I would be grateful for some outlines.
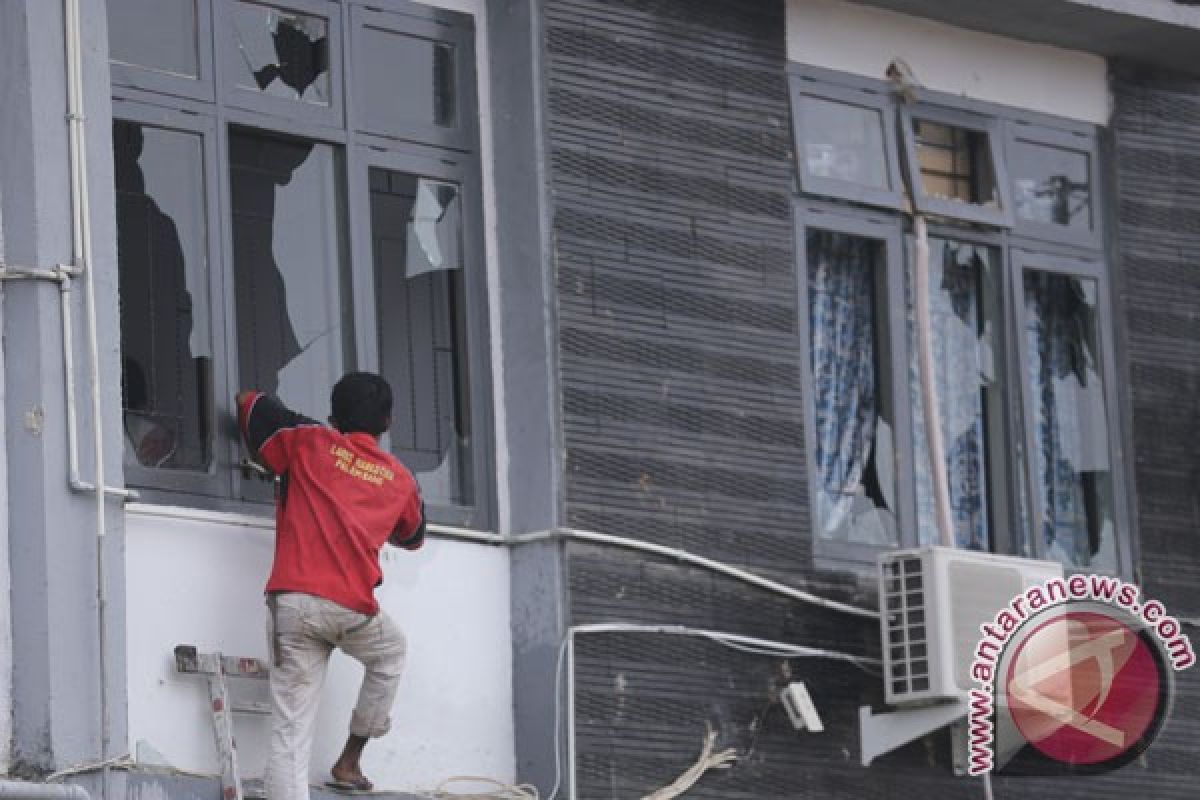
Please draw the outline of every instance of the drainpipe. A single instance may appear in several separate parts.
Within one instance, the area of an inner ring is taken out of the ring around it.
[[[90,200],[88,184],[86,136],[83,98],[82,43],[79,0],[63,0],[66,51],[69,147],[69,164],[72,194],[73,238],[72,244],[73,266],[81,270],[84,284],[87,346],[90,371],[89,379],[95,464],[94,486],[96,525],[96,557],[99,697],[101,716],[101,760],[106,762],[110,756],[111,724],[108,691],[108,664],[106,564],[105,552],[106,524],[106,487],[96,307],[94,265],[90,219]],[[107,797],[108,770],[105,766],[101,792]],[[68,407],[74,404],[73,394],[68,394]],[[70,349],[68,345],[65,357],[70,365]],[[73,392],[73,379],[68,377],[68,387]],[[71,377],[73,370],[67,369],[67,375]],[[73,427],[73,420],[68,420],[69,427]]]
[[[73,784],[59,784],[37,783],[9,780],[0,780],[0,798],[7,800],[92,800],[89,794],[83,787]]]

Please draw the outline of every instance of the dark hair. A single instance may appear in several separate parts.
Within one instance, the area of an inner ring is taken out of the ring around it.
[[[342,433],[363,432],[380,436],[389,426],[393,400],[391,388],[387,381],[379,375],[366,372],[352,372],[343,376],[333,388],[331,397],[332,423]]]

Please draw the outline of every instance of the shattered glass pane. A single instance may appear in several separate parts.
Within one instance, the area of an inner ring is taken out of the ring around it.
[[[122,348],[123,417],[127,458],[145,467],[200,470],[207,467],[211,454],[211,322],[209,300],[203,145],[200,135],[116,120],[113,126],[118,238],[118,263]]]
[[[806,236],[812,399],[814,409],[816,494],[815,526],[819,536],[826,539],[881,546],[897,544],[898,538],[895,479],[893,380],[881,332],[887,329],[886,311],[877,301],[886,295],[886,250],[880,241],[830,231],[808,230]]]
[[[253,2],[236,2],[231,9],[235,56],[225,66],[233,72],[236,84],[239,88],[320,105],[330,105],[331,85],[329,70],[328,21],[322,18]]]
[[[189,78],[198,78],[200,73],[196,0],[107,0],[110,59],[114,62],[136,66]]]
[[[1070,567],[1084,567],[1112,572],[1116,569],[1115,538],[1109,436],[1097,315],[1097,288],[1095,280],[1031,270],[1024,274],[1025,339],[1028,353],[1027,376],[1032,404],[1034,496],[1033,503],[1046,556]]]
[[[923,192],[927,197],[954,201],[996,209],[1000,208],[1000,196],[987,133],[920,119],[913,119],[913,130]]]
[[[402,135],[415,126],[454,127],[457,123],[457,99],[455,91],[454,47],[449,44],[381,28],[365,26],[355,47],[357,100],[366,130],[386,135]]]
[[[416,474],[426,499],[433,504],[470,505],[474,502],[472,460],[473,454],[462,250],[461,198],[458,185],[374,167],[369,172],[372,242],[377,309],[376,313],[381,371],[396,391],[390,440],[393,453]]]
[[[929,262],[930,316],[933,350],[934,383],[937,395],[955,543],[961,548],[988,551],[991,543],[992,472],[988,452],[1002,439],[996,418],[1002,406],[1000,366],[992,351],[992,336],[998,322],[995,309],[988,295],[986,275],[999,260],[997,252],[990,248],[931,237]],[[922,545],[939,542],[933,481],[920,380],[912,270],[910,266],[907,284],[907,300],[910,362],[909,376],[913,429],[918,540]]]
[[[1049,145],[1018,140],[1013,146],[1012,167],[1015,209],[1018,217],[1030,221],[1087,230],[1092,228],[1092,191],[1090,181],[1090,157],[1088,153]]]
[[[230,135],[231,188],[237,328],[240,386],[276,394],[288,405],[320,419],[327,415],[329,390],[344,371],[347,326],[344,307],[343,210],[340,201],[340,167],[335,149],[328,145],[234,131]]]
[[[885,147],[883,116],[878,109],[855,106],[822,98],[806,96],[801,98],[798,116],[801,128],[800,138],[804,148],[804,169],[815,177],[828,178],[885,190],[891,190]]]

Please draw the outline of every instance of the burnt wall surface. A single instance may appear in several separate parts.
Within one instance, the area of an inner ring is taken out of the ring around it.
[[[790,584],[849,599],[857,591],[849,576],[813,571],[808,516],[792,199],[794,172],[786,75],[783,0],[543,0],[548,149],[551,163],[568,525],[681,548],[746,567]],[[864,768],[859,766],[857,706],[883,706],[880,679],[842,663],[812,658],[786,660],[735,651],[704,639],[642,632],[579,635],[576,668],[578,798],[627,800],[669,783],[696,760],[707,727],[718,731],[717,747],[738,750],[737,767],[709,773],[687,796],[699,798],[981,798],[980,782],[951,776],[949,735],[931,735]],[[800,604],[674,561],[625,550],[571,544],[566,548],[570,624],[617,622],[687,625],[854,653],[877,654],[877,628],[872,622]],[[1138,763],[1101,779],[997,779],[996,797],[1193,797],[1188,721],[1200,718],[1190,692],[1183,693],[1168,735]],[[821,735],[795,733],[778,702],[778,688],[795,678],[806,681],[828,727]],[[1179,513],[1182,475],[1160,501]]]

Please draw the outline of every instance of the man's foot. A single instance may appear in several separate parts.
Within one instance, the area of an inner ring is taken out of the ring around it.
[[[333,774],[334,779],[326,783],[327,787],[340,791],[357,792],[369,792],[373,790],[373,784],[364,776],[360,775],[355,778],[348,779],[344,778],[339,778],[335,771]]]
[[[360,763],[361,755],[367,741],[366,737],[356,736],[352,734],[348,739],[343,751],[331,769],[332,781],[326,785],[342,791],[370,791],[374,788],[372,783],[362,774]]]

